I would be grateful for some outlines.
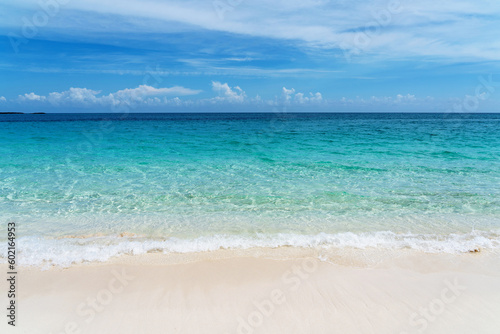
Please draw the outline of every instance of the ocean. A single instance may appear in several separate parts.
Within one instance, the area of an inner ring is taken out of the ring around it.
[[[414,249],[425,252],[457,253],[480,249],[499,249],[500,242],[500,114],[425,113],[278,113],[101,114],[40,114],[0,115],[0,220],[6,227],[8,222],[16,222],[18,234],[18,260],[25,265],[63,265],[91,261],[106,261],[116,255],[152,252],[183,253],[211,251],[222,248],[239,249],[288,246],[308,248],[312,247]],[[7,232],[0,234],[0,253],[5,263]]]

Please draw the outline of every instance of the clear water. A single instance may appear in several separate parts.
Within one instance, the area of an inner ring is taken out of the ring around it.
[[[498,247],[500,238],[500,114],[309,114],[274,113],[270,114],[82,114],[0,115],[0,221],[16,221],[21,238],[19,247],[27,263],[54,260],[57,253],[67,252],[69,261],[105,259],[117,253],[134,253],[154,250],[167,251],[196,251],[230,247],[275,246],[284,245],[311,246],[325,245],[413,247],[436,251],[465,251],[469,247]],[[0,235],[0,242],[5,242],[5,235]]]

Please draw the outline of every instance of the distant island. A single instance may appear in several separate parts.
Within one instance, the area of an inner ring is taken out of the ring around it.
[[[0,114],[26,114],[23,112],[0,112]],[[27,113],[30,114],[47,114],[44,112],[35,112],[33,113]]]

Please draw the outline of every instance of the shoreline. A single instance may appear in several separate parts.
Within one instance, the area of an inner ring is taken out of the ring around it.
[[[362,247],[348,246],[297,246],[286,245],[282,246],[256,246],[245,248],[227,248],[221,247],[217,249],[184,251],[166,251],[161,249],[136,252],[125,252],[105,257],[104,259],[86,260],[78,260],[61,264],[46,259],[39,262],[26,264],[23,251],[16,256],[16,267],[28,270],[38,270],[42,271],[106,265],[178,265],[208,261],[228,260],[242,258],[251,258],[267,260],[284,261],[311,258],[327,263],[349,267],[370,268],[382,266],[406,267],[407,262],[417,262],[417,268],[426,261],[439,261],[446,262],[472,263],[485,265],[491,262],[500,262],[500,248],[485,248],[477,247],[467,251],[455,252],[440,251],[440,252],[423,250],[411,248]],[[7,266],[7,257],[0,257],[3,261],[0,266]],[[60,256],[65,256],[64,250],[60,250]]]
[[[19,288],[18,329],[31,333],[249,333],[426,333],[498,333],[500,321],[496,315],[500,310],[500,293],[497,288],[500,275],[500,256],[492,252],[461,254],[430,254],[412,251],[377,255],[377,251],[358,253],[356,257],[330,253],[337,261],[328,258],[318,259],[317,254],[278,249],[266,253],[255,249],[243,252],[224,250],[203,254],[164,254],[156,253],[117,257],[105,263],[87,263],[66,268],[56,267],[48,270],[32,267],[19,267]],[[7,266],[3,263],[0,267],[5,272]],[[5,329],[5,321],[0,324],[0,329]]]
[[[350,232],[307,234],[286,233],[238,235],[218,234],[202,236],[194,238],[164,237],[152,237],[126,232],[113,235],[72,235],[53,237],[24,236],[17,239],[18,247],[18,265],[29,266],[58,266],[67,267],[81,263],[104,262],[112,261],[115,257],[161,253],[163,257],[184,259],[209,258],[218,254],[229,254],[257,256],[271,255],[280,258],[294,258],[302,254],[319,258],[330,257],[337,263],[338,258],[356,257],[368,253],[375,257],[393,253],[397,256],[410,252],[430,254],[500,253],[500,237],[497,230],[491,231],[473,231],[468,233],[432,234],[398,233],[386,231],[354,233]],[[6,260],[7,255],[4,251],[0,256],[0,263]],[[0,242],[0,247],[7,243]]]

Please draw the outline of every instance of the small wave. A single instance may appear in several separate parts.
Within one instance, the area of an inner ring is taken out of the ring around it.
[[[353,233],[349,232],[333,234],[321,233],[314,235],[286,234],[256,234],[251,236],[233,235],[221,235],[205,236],[192,239],[169,238],[160,240],[124,234],[117,236],[103,236],[75,238],[46,238],[34,236],[27,236],[18,239],[18,261],[20,265],[34,266],[43,265],[52,265],[65,267],[82,262],[105,262],[113,257],[121,255],[137,255],[154,252],[173,253],[188,253],[213,251],[223,249],[275,248],[286,246],[308,248],[334,247],[339,248],[349,247],[362,249],[369,248],[398,249],[412,249],[430,253],[455,253],[474,252],[480,249],[495,249],[500,248],[500,234],[493,232],[482,232],[476,231],[464,234],[437,235],[431,234],[399,234],[387,231],[370,233]],[[5,251],[1,254],[0,262],[5,262],[7,255]],[[8,249],[3,241],[0,245],[1,249]]]

